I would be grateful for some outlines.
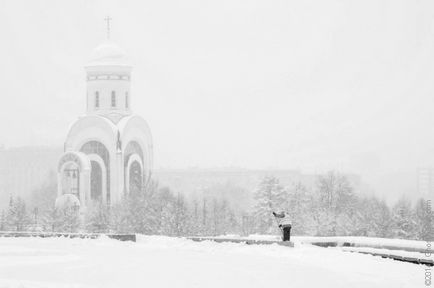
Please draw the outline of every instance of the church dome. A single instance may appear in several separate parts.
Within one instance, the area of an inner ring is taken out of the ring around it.
[[[118,45],[111,41],[106,41],[101,44],[94,49],[90,58],[86,66],[130,66],[125,51],[118,46]]]

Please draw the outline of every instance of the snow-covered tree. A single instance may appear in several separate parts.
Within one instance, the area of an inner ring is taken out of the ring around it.
[[[365,198],[366,197],[355,200],[355,208],[352,215],[350,215],[349,219],[351,227],[349,235],[360,236],[370,236],[372,237],[377,236],[378,230],[380,229],[379,225],[385,225],[387,222],[381,223],[379,221],[386,221],[381,216],[381,209],[380,202],[375,197]]]
[[[230,223],[232,211],[228,202],[226,199],[224,199],[218,202],[218,212],[217,216],[219,217],[219,221],[218,234],[221,235],[226,235],[231,229],[231,223]]]
[[[130,216],[129,205],[130,207],[129,199],[124,198],[118,203],[117,203],[110,208],[110,230],[116,233],[134,233],[134,228],[130,220]]]
[[[0,215],[0,231],[2,231],[6,230],[7,224],[7,220],[6,213],[3,209]]]
[[[207,229],[207,225],[208,226],[210,222],[208,219],[210,213],[208,211],[208,202],[206,198],[204,197],[202,201],[201,217],[202,221],[201,220],[202,224],[201,226],[202,228],[201,234],[207,236],[205,235],[210,235],[209,229]]]
[[[392,236],[392,217],[390,209],[384,201],[380,201],[375,197],[371,197],[369,198],[362,198],[358,200],[357,208],[354,212],[353,217],[351,217],[351,225],[353,225],[353,229],[351,235],[362,236],[378,237],[382,237],[386,238]]]
[[[290,215],[292,222],[292,233],[296,235],[307,235],[312,233],[313,218],[312,211],[312,196],[307,189],[302,183],[298,182],[291,187],[287,189],[287,197],[285,203],[285,209]]]
[[[42,222],[43,230],[46,231],[53,232],[58,231],[58,229],[60,225],[60,216],[57,209],[56,209],[53,204],[49,209],[45,210],[42,217]]]
[[[243,212],[241,215],[240,234],[244,235],[245,236],[252,234],[256,232],[255,217],[252,215],[246,212]]]
[[[416,204],[415,210],[416,232],[417,239],[425,241],[434,241],[433,218],[431,207],[431,203],[427,200],[423,199],[419,199]]]
[[[180,194],[178,193],[174,204],[174,231],[176,236],[181,236],[188,235],[190,230],[190,217],[184,197]]]
[[[407,199],[403,197],[395,204],[392,211],[393,223],[393,227],[394,237],[402,239],[411,239],[415,237],[415,226],[416,224],[414,220],[414,216],[411,205],[411,202]]]
[[[56,214],[57,214],[58,219],[57,224],[58,222],[58,226],[57,230],[61,232],[70,232],[68,233],[78,232],[79,229],[81,224],[79,212],[79,207],[70,205],[72,206],[66,206],[61,209],[57,210]]]
[[[158,233],[164,235],[176,235],[177,231],[175,215],[176,205],[176,199],[175,197],[169,188],[164,188],[159,190],[159,194],[158,195],[156,204],[157,212],[157,225]]]
[[[27,225],[29,224],[30,220],[29,216],[26,210],[26,205],[23,199],[17,196],[14,200],[12,196],[10,199],[7,217],[7,221],[10,227],[11,227],[17,231],[21,231],[25,230]]]
[[[392,236],[392,230],[391,232],[393,222],[391,210],[384,200],[380,201],[377,200],[377,203],[375,211],[373,211],[374,216],[373,220],[375,223],[375,227],[371,228],[374,230],[374,235],[377,237],[387,238]]]
[[[158,211],[158,190],[157,183],[152,181],[145,181],[139,188],[124,196],[122,200],[110,209],[110,216],[111,230],[121,233],[132,233],[155,234],[158,232],[156,229]]]
[[[348,180],[344,175],[340,175],[334,172],[330,172],[323,176],[318,177],[318,184],[319,204],[317,207],[318,210],[316,218],[319,235],[331,236],[340,235],[346,235],[350,234],[352,229],[351,222],[351,215],[353,214],[356,202],[356,198],[354,195],[353,190]]]
[[[214,198],[212,202],[211,203],[211,212],[212,212],[210,216],[212,220],[209,225],[210,231],[212,231],[212,235],[215,236],[220,235],[221,233],[220,220],[221,222],[219,207],[217,199]]]
[[[43,230],[51,232],[76,232],[79,230],[81,223],[79,213],[79,208],[71,206],[70,207],[66,207],[59,209],[53,206],[51,207],[42,214],[42,219],[41,221]]]
[[[231,234],[241,234],[240,226],[239,221],[239,217],[237,217],[236,213],[231,209],[229,209],[227,218],[226,227],[224,234],[230,233]]]
[[[279,211],[285,209],[286,192],[284,188],[280,184],[278,179],[274,177],[265,177],[259,185],[258,189],[256,190],[255,197],[256,203],[254,207],[254,215],[255,215],[258,232],[263,233],[269,233],[277,231],[275,220],[272,214],[273,211]]]
[[[108,232],[110,228],[110,211],[108,206],[101,202],[99,203],[95,203],[87,208],[85,217],[85,221],[86,231],[94,233],[99,233]]]
[[[347,212],[351,207],[353,203],[354,197],[353,190],[348,180],[344,175],[340,175],[332,171],[323,176],[320,176],[318,180],[318,190],[322,207],[329,211],[339,213]]]
[[[190,231],[192,235],[200,235],[201,231],[202,231],[202,227],[201,222],[202,224],[200,213],[199,203],[197,199],[195,197],[191,202],[191,208],[192,212],[191,213],[191,224]]]

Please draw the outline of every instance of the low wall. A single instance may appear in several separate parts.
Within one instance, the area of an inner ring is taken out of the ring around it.
[[[0,237],[38,237],[42,238],[59,237],[71,238],[94,239],[98,238],[102,236],[105,236],[109,238],[121,241],[129,241],[136,242],[136,234],[115,234],[93,233],[74,233],[52,232],[22,232],[0,231]]]
[[[245,239],[227,238],[205,237],[186,237],[186,239],[199,242],[204,241],[211,241],[219,243],[229,242],[236,243],[241,243],[249,245],[266,245],[277,244],[282,246],[293,247],[294,247],[294,243],[289,241],[284,241],[262,240]]]

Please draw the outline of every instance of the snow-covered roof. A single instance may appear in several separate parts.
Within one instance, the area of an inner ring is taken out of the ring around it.
[[[117,44],[111,41],[105,41],[94,49],[88,62],[85,66],[131,66],[124,50],[120,48]]]

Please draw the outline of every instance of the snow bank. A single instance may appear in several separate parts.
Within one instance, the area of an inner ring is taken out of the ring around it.
[[[399,251],[395,250],[383,249],[372,248],[362,247],[344,247],[340,248],[344,251],[355,252],[366,252],[376,254],[381,254],[394,255],[404,257],[408,257],[412,258],[429,260],[433,260],[433,256],[427,256],[427,254],[423,253],[416,252],[412,252],[399,250]]]
[[[351,246],[360,247],[385,248],[391,250],[401,250],[422,252],[426,250],[426,242],[422,241],[413,240],[393,239],[386,238],[364,237],[343,236],[335,237],[318,237],[298,236],[294,236],[292,239],[297,242],[304,243],[309,243],[334,242],[338,243],[338,246],[343,246],[345,242],[353,245]]]
[[[355,247],[368,247],[380,249],[397,250],[403,250],[411,252],[417,252],[424,253],[427,248],[427,242],[414,240],[393,239],[387,238],[364,237],[348,236],[325,237],[309,236],[292,236],[291,241],[297,244],[327,243],[336,243],[336,246],[342,246],[346,243],[350,244]],[[237,235],[228,235],[218,236],[215,238],[224,239],[237,239],[256,240],[279,241],[281,240],[280,236],[274,235],[269,235],[253,234],[245,237]]]

